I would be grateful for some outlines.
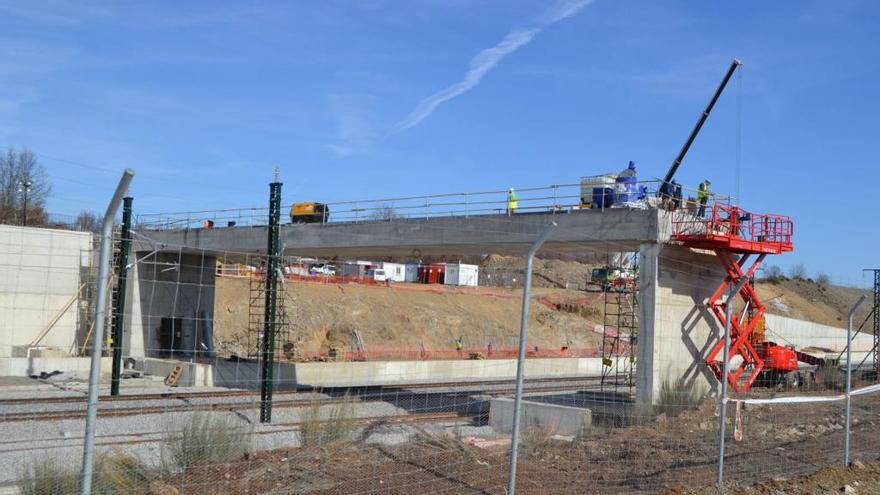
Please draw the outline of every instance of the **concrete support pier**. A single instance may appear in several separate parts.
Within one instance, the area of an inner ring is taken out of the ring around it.
[[[712,252],[654,243],[642,245],[640,249],[640,306],[637,354],[636,405],[639,414],[647,413],[658,400],[663,387],[693,387],[702,392],[714,392],[719,382],[703,360],[710,349],[723,335],[723,330],[705,303],[726,275]]]

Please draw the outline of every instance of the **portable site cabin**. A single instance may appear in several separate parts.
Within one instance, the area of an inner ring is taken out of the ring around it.
[[[395,282],[406,282],[406,272],[405,274],[406,266],[401,263],[381,262],[380,267],[385,273],[386,279]]]
[[[363,277],[367,275],[369,269],[372,263],[367,261],[358,261],[354,262],[346,262],[342,267],[342,276],[348,276]]]
[[[478,287],[479,270],[478,266],[474,265],[458,263],[445,263],[445,284],[449,285]]]
[[[419,282],[426,284],[444,284],[445,265],[442,263],[432,263],[434,264],[422,265],[419,268]]]
[[[406,263],[405,268],[404,281],[406,282],[415,283],[419,281],[419,273],[420,263]]]

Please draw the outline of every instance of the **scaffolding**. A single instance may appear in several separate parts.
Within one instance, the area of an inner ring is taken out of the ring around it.
[[[249,289],[247,347],[246,351],[249,358],[259,358],[261,352],[265,326],[266,273],[262,270],[249,276]],[[293,339],[294,335],[292,321],[287,309],[293,307],[291,295],[286,291],[286,283],[282,281],[277,284],[277,301],[275,319],[276,324],[274,352],[279,359],[294,360],[296,349]]]
[[[602,284],[604,304],[602,347],[602,367],[601,386],[603,391],[607,390],[617,392],[622,388],[628,388],[630,393],[635,381],[635,348],[638,329],[638,253],[609,253],[605,269],[606,279]]]
[[[874,277],[873,286],[873,306],[869,316],[873,315],[873,347],[870,356],[873,360],[873,370],[875,379],[880,380],[880,360],[877,352],[880,351],[880,269],[870,269],[865,271],[872,272]]]

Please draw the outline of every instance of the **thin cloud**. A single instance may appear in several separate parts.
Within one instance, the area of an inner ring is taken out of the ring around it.
[[[439,105],[456,97],[470,90],[480,83],[482,78],[506,57],[531,41],[540,32],[553,24],[578,13],[582,9],[592,2],[592,0],[564,0],[545,12],[536,26],[524,28],[517,28],[508,33],[498,44],[481,51],[471,59],[469,69],[462,80],[422,100],[410,114],[393,126],[391,133],[401,132],[417,125],[431,114]]]

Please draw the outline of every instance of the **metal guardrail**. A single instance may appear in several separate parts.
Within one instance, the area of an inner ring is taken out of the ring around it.
[[[453,193],[430,195],[372,199],[325,203],[329,208],[329,216],[325,223],[335,223],[396,220],[487,215],[507,215],[507,190]],[[266,226],[268,215],[268,207],[153,213],[136,215],[135,222],[136,228],[154,230],[202,228],[208,220],[216,228],[231,226]],[[516,189],[518,205],[515,213],[545,212],[560,213],[581,209],[581,183],[575,183]],[[660,184],[659,180],[636,181],[635,188],[644,191],[646,198],[656,197]],[[659,207],[659,201],[645,199],[642,208]],[[696,195],[696,189],[683,188],[684,200]],[[714,195],[720,200],[730,201],[731,197]],[[631,203],[630,207],[640,207]]]

